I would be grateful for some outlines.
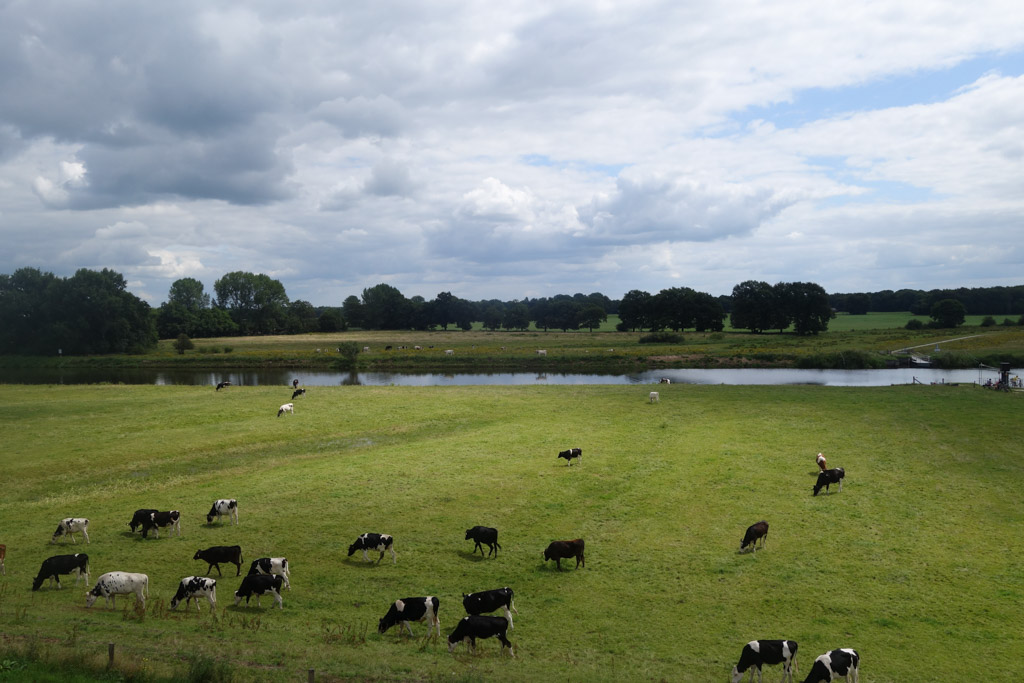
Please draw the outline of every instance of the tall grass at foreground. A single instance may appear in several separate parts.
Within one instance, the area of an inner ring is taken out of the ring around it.
[[[744,643],[753,638],[790,638],[799,641],[801,672],[828,648],[855,647],[861,654],[863,683],[951,680],[1010,680],[1024,643],[1024,564],[1018,546],[1024,530],[1020,419],[1024,396],[966,387],[716,387],[662,384],[660,404],[647,403],[647,386],[457,387],[316,387],[297,401],[294,416],[274,417],[291,392],[285,387],[234,387],[218,393],[207,387],[93,386],[0,386],[1,542],[7,545],[7,577],[0,577],[0,659],[29,645],[44,657],[101,657],[115,641],[120,659],[153,676],[183,675],[193,658],[232,670],[237,680],[296,680],[312,667],[320,680],[663,680],[705,682],[725,679]],[[414,624],[414,639],[376,632],[377,621],[397,597],[438,595],[444,635],[462,618],[461,593],[504,586],[516,591],[515,659],[499,656],[496,641],[481,641],[475,656],[424,640],[425,625]],[[215,613],[167,609],[179,579],[207,568],[191,559],[197,548],[238,543],[247,562],[261,556],[287,556],[293,568],[283,610],[231,605],[240,579],[225,565]],[[89,552],[93,579],[110,570],[146,572],[152,595],[143,613],[121,598],[116,609],[84,608],[84,589],[30,591],[31,580],[44,557],[76,550]],[[143,540],[126,527],[133,510],[143,507],[181,510],[183,536]],[[348,543],[366,530],[394,534],[398,561],[369,564],[345,554]],[[586,568],[557,570],[540,559],[548,541],[578,537],[586,540]],[[848,472],[843,492],[811,497],[817,451]],[[91,545],[47,545],[59,518],[88,516]],[[499,558],[474,556],[463,531],[478,523],[500,529]],[[744,528],[762,518],[771,524],[766,551],[737,554]],[[204,523],[212,499],[238,498],[241,525]],[[583,448],[583,465],[569,468],[555,454],[570,445]]]

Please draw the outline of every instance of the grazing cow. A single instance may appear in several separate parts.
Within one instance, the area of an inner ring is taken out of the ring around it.
[[[543,557],[545,562],[551,559],[555,559],[558,570],[560,571],[560,560],[575,557],[577,562],[576,567],[578,569],[582,563],[585,569],[584,546],[584,539],[574,539],[576,540],[558,541],[551,542],[544,552]]]
[[[822,453],[818,453],[816,457],[816,463],[819,467],[822,472],[827,471],[827,462],[825,457]]]
[[[741,542],[740,552],[750,545],[752,551],[756,553],[757,541],[761,539],[761,547],[765,549],[769,526],[765,519],[754,524],[750,525],[747,529]]]
[[[787,640],[754,640],[746,644],[743,648],[740,659],[732,671],[731,683],[740,683],[745,672],[750,669],[750,683],[753,682],[754,672],[757,672],[759,683],[762,679],[762,665],[783,664],[783,677],[781,683],[785,683],[787,679],[792,683],[793,679],[793,672],[796,667],[796,657],[798,645],[795,641]]]
[[[384,350],[387,351],[393,350],[392,349],[392,345],[386,345]]]
[[[6,574],[5,563],[6,550],[6,546],[0,543],[0,574],[4,575]]]
[[[656,402],[660,402],[660,397],[659,392],[655,391],[651,391],[649,394],[649,402],[652,403]]]
[[[238,525],[238,507],[236,499],[218,499],[213,504],[210,511],[207,516],[208,525],[212,523],[215,516],[219,524],[222,516],[227,515],[234,525]]]
[[[429,636],[436,626],[437,637],[440,637],[440,625],[438,616],[439,598],[432,596],[426,597],[411,597],[397,600],[392,604],[384,617],[379,620],[378,632],[383,635],[388,629],[397,624],[404,625],[411,636],[413,636],[409,622],[414,621],[420,622],[427,621]]]
[[[493,552],[497,558],[497,550],[501,548],[498,542],[498,529],[482,526],[476,526],[466,530],[465,540],[473,540],[475,543],[473,555],[479,547],[482,557],[484,554],[482,543],[489,546],[488,558]]]
[[[87,608],[92,606],[98,597],[104,597],[107,605],[116,608],[116,595],[136,594],[137,602],[145,608],[145,597],[148,597],[148,578],[147,574],[114,571],[101,575],[93,589],[87,592]]]
[[[75,574],[75,586],[80,578],[84,579],[84,585],[88,586],[89,578],[88,564],[89,560],[88,555],[81,553],[74,554],[53,556],[43,561],[39,571],[33,582],[32,590],[37,591],[41,586],[44,580],[50,579],[50,587],[56,581],[58,590],[62,588],[59,576],[63,574]]]
[[[664,378],[664,377],[659,379],[659,383],[662,384],[670,384],[672,379],[668,378]]]
[[[291,399],[292,400],[293,400],[298,397],[301,396],[305,395],[306,391],[306,389],[302,388],[304,389],[296,389],[293,393]]]
[[[859,676],[859,654],[851,648],[842,648],[830,651],[816,658],[809,674],[805,679],[803,683],[827,683],[836,679],[841,676],[848,682],[857,683]]]
[[[836,467],[819,473],[816,483],[813,489],[813,496],[817,495],[823,486],[828,494],[829,486],[838,482],[840,492],[842,492],[842,481],[845,477],[845,469]]]
[[[573,458],[577,459],[580,465],[582,465],[582,452],[581,448],[571,448],[567,450],[559,452],[557,457],[567,459],[567,466],[571,466]]]
[[[224,381],[219,383],[218,383],[216,387],[216,391],[218,391],[223,388],[225,388],[231,385],[231,381]]]
[[[467,614],[472,615],[494,612],[500,608],[503,608],[510,627],[514,629],[514,625],[512,621],[512,612],[518,613],[514,606],[514,592],[508,587],[485,591],[463,595],[463,604]]]
[[[185,603],[187,613],[190,600],[194,601],[198,612],[200,610],[199,597],[205,597],[208,601],[212,611],[216,606],[216,580],[204,577],[189,576],[181,579],[176,593],[170,602],[170,609],[174,611],[181,602]]]
[[[276,575],[251,574],[244,577],[239,589],[235,593],[235,606],[239,605],[243,597],[248,605],[251,596],[255,595],[257,599],[257,606],[260,607],[260,599],[263,594],[270,593],[280,609],[283,609],[283,600],[281,594],[281,588],[283,581],[283,577]]]
[[[192,559],[207,561],[208,565],[207,575],[211,574],[211,570],[214,566],[218,569],[218,573],[222,576],[221,570],[219,566],[220,563],[231,563],[236,565],[237,569],[236,577],[240,575],[240,570],[242,562],[242,552],[240,546],[237,545],[233,546],[216,546],[203,550],[198,550]]]
[[[132,519],[128,524],[131,529],[132,533],[134,533],[143,526],[146,521],[151,519],[152,514],[157,513],[158,509],[139,509],[134,512]]]
[[[538,349],[535,353],[539,356],[546,356],[547,354],[547,350],[545,349]]]
[[[444,351],[444,352],[446,356],[453,356],[454,354],[454,350],[450,349],[448,349]]]
[[[294,407],[293,403],[287,403],[280,406],[278,411],[277,416],[278,417],[287,412],[288,413],[294,414]]]
[[[51,545],[59,538],[66,535],[70,537],[74,544],[78,542],[74,539],[74,533],[81,532],[84,537],[87,544],[89,544],[88,528],[89,520],[85,518],[65,518],[59,522],[59,524],[51,539]]]
[[[422,350],[422,346],[420,345],[416,345],[412,348],[417,351]]]
[[[456,645],[468,640],[474,654],[476,649],[476,638],[484,639],[496,635],[501,644],[501,653],[507,646],[513,658],[515,656],[511,643],[507,638],[506,634],[509,623],[504,617],[482,616],[465,616],[457,625],[455,629],[448,637],[449,652],[453,652]]]
[[[149,530],[152,530],[156,538],[159,538],[158,528],[162,528],[170,527],[171,532],[176,532],[176,535],[180,537],[180,512],[175,510],[170,511],[159,511],[152,513],[149,519],[143,521],[142,534],[143,538],[147,538]]]
[[[348,556],[351,557],[357,550],[361,550],[365,561],[369,561],[367,555],[367,550],[375,550],[380,552],[380,556],[378,560],[378,565],[386,552],[389,550],[393,558],[393,563],[397,564],[396,554],[393,547],[393,537],[387,534],[365,533],[358,537],[354,543],[349,546],[348,551]]]
[[[278,575],[282,577],[284,586],[287,590],[290,590],[290,570],[287,558],[277,558],[263,557],[252,561],[248,575],[260,574],[271,575]]]
[[[366,346],[364,346],[362,350],[363,350],[364,353],[368,353],[370,351],[370,347]]]

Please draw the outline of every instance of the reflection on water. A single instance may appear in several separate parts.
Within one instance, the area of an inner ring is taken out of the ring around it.
[[[915,383],[983,383],[988,379],[998,378],[998,373],[992,369],[950,370],[905,368],[878,370],[718,369],[665,369],[623,374],[597,374],[530,372],[492,373],[357,372],[272,370],[209,371],[154,369],[40,369],[20,370],[0,368],[0,382],[12,384],[84,384],[107,383],[168,385],[214,385],[227,380],[234,386],[290,386],[295,379],[305,386],[458,386],[463,385],[656,384],[664,377],[674,383],[693,384],[762,385],[882,386]]]

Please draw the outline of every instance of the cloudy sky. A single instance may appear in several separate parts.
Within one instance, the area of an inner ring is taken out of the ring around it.
[[[282,281],[290,297],[328,306],[381,282],[429,299],[446,290],[468,300],[601,292],[616,299],[629,290],[685,286],[718,295],[744,280],[817,282],[831,292],[1021,284],[1024,280],[1024,15],[1017,0],[858,2],[821,0],[490,2],[465,0],[344,2],[5,0],[0,12],[0,274],[28,265],[65,276],[82,267],[123,272],[133,293],[158,306],[178,277],[196,277],[212,292],[214,280],[235,269],[267,274]]]

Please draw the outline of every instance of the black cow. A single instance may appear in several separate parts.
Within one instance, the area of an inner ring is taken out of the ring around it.
[[[216,389],[215,391],[219,391],[221,389],[231,385],[231,381],[224,381],[217,384]]]
[[[762,520],[748,527],[741,542],[740,552],[749,546],[756,553],[757,542],[760,538],[762,548],[766,547],[766,541],[769,529],[769,524],[764,520]]]
[[[231,563],[236,564],[237,570],[236,576],[240,576],[240,570],[242,563],[242,552],[240,546],[237,545],[233,546],[216,546],[203,550],[198,550],[192,559],[207,561],[209,565],[206,574],[210,574],[213,567],[218,568],[218,573],[222,576],[221,570],[219,566],[220,563]]]
[[[393,547],[393,537],[387,534],[365,533],[358,537],[354,543],[349,546],[348,551],[348,556],[351,557],[357,550],[361,550],[365,561],[369,561],[367,555],[367,550],[375,550],[380,552],[380,556],[378,560],[378,565],[386,552],[389,550],[393,558],[393,563],[397,564],[396,554]]]
[[[476,526],[466,531],[465,540],[473,540],[475,543],[473,555],[479,547],[482,557],[484,554],[482,544],[488,545],[490,549],[486,556],[490,557],[492,551],[497,558],[497,550],[501,548],[498,542],[498,529],[482,526]]]
[[[848,648],[841,648],[826,653],[817,657],[808,676],[804,679],[804,683],[828,683],[842,675],[848,682],[852,677],[853,683],[857,683],[859,676],[859,655],[855,650]]]
[[[139,509],[134,512],[132,519],[128,524],[130,526],[132,533],[136,532],[139,528],[143,527],[145,522],[151,518],[151,515],[159,511],[155,509]]]
[[[62,588],[59,577],[63,574],[75,574],[75,584],[77,585],[79,578],[83,578],[87,587],[89,580],[89,574],[88,567],[89,559],[87,554],[82,553],[52,556],[43,561],[37,576],[33,580],[32,590],[37,591],[41,586],[44,580],[50,579],[51,588],[54,580],[56,581],[58,590]]]
[[[828,494],[830,484],[834,484],[838,483],[840,493],[842,490],[842,481],[845,477],[845,469],[837,467],[820,472],[813,490],[813,496],[817,495],[823,486]]]
[[[503,608],[510,627],[514,629],[511,612],[519,613],[514,606],[514,591],[508,587],[468,594],[463,594],[463,605],[468,615],[478,615],[493,612],[499,609]]]
[[[397,600],[392,604],[384,617],[379,620],[378,632],[383,635],[388,629],[397,624],[402,624],[407,628],[409,635],[413,636],[409,622],[414,621],[428,621],[428,635],[430,635],[436,625],[438,638],[440,634],[440,627],[438,615],[439,599],[433,596],[426,597],[413,597]]]
[[[501,653],[506,646],[514,658],[514,653],[511,642],[506,637],[508,622],[504,617],[482,616],[466,616],[458,623],[455,629],[448,637],[449,651],[453,652],[456,645],[469,639],[472,649],[475,653],[476,639],[497,636],[501,644]]]
[[[296,389],[293,393],[291,399],[293,400],[298,397],[306,394],[306,389],[302,388],[304,389]]]
[[[544,552],[543,556],[544,562],[554,558],[560,572],[560,559],[564,559],[575,557],[577,562],[576,566],[577,570],[581,564],[585,567],[584,548],[584,539],[577,539],[569,541],[557,541],[551,542]]]
[[[260,598],[263,594],[270,593],[274,598],[279,608],[283,609],[283,600],[281,594],[281,588],[283,584],[283,578],[278,575],[251,574],[244,577],[239,589],[235,593],[235,606],[239,605],[243,597],[248,605],[251,596],[255,595],[257,599],[257,606],[260,607]]]
[[[143,521],[142,532],[143,538],[147,538],[149,531],[153,531],[156,538],[159,538],[158,529],[168,527],[180,537],[180,515],[179,511],[173,510],[171,511],[158,511],[151,514],[149,519]]]
[[[748,642],[743,648],[739,661],[732,671],[731,683],[740,683],[743,677],[744,671],[751,670],[750,681],[752,682],[755,669],[760,682],[763,665],[770,665],[783,664],[783,674],[782,683],[789,679],[792,683],[793,677],[793,671],[796,665],[796,657],[798,645],[795,641],[787,640],[756,640]]]
[[[571,448],[567,450],[559,452],[558,458],[563,458],[567,460],[567,466],[571,466],[573,458],[578,459],[580,466],[582,463],[582,452],[581,448]]]

